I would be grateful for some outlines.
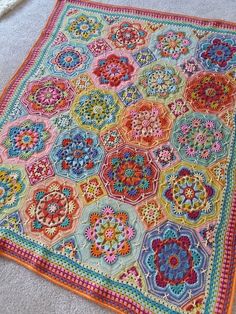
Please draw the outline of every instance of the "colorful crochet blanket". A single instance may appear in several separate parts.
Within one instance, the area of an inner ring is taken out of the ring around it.
[[[236,151],[234,117],[236,85],[236,24],[133,8],[112,6],[83,0],[58,0],[44,30],[23,64],[5,89],[0,99],[0,254],[10,258],[61,286],[121,313],[155,314],[222,314],[231,313],[233,300],[236,241],[236,200],[234,196]]]

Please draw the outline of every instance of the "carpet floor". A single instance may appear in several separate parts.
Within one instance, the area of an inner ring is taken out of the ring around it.
[[[1,257],[0,259],[0,314],[43,314],[47,313],[52,314],[59,314],[90,313],[94,314],[111,313],[108,311],[98,306],[51,283],[18,265]],[[25,58],[27,53],[39,35],[54,5],[54,0],[26,0],[0,19],[0,91],[10,78]],[[219,0],[195,0],[195,1],[183,0],[100,0],[100,2],[123,5],[144,7],[164,11],[174,12],[208,18],[225,19],[231,21],[236,22],[236,0],[227,0],[223,1]],[[236,307],[232,313],[236,314]]]

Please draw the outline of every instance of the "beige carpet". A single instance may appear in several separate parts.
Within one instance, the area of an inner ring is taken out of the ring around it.
[[[7,13],[9,11],[15,8],[15,6],[25,0],[0,0],[0,17]]]
[[[58,287],[10,261],[0,258],[0,314],[71,314],[88,313],[95,314],[110,313],[110,312],[73,294]],[[25,1],[0,19],[0,91],[5,84],[20,65],[39,34],[54,4],[54,0],[25,0]],[[140,0],[100,0],[100,2],[137,6],[155,9],[162,11],[176,12],[203,17],[227,19],[236,22],[236,0]]]

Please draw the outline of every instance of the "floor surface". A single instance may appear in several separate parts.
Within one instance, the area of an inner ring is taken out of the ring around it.
[[[51,283],[18,265],[1,257],[0,259],[0,314],[70,314],[79,313],[103,314],[111,312],[98,306]],[[26,0],[0,20],[0,91],[11,77],[25,58],[27,53],[39,35],[51,11],[54,4],[54,0]],[[144,7],[164,11],[181,13],[209,18],[224,19],[236,22],[236,0],[164,0],[100,0],[100,2],[123,5]],[[233,312],[236,314],[236,308]]]

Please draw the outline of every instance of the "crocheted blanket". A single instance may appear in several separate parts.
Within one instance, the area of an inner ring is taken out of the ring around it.
[[[0,158],[0,254],[10,258],[61,286],[121,313],[158,314],[190,313],[223,314],[231,312],[234,281],[236,238],[236,199],[234,195],[236,151],[234,117],[236,82],[236,24],[140,9],[113,6],[82,0],[58,0],[44,30],[23,64],[5,89],[0,99]]]

